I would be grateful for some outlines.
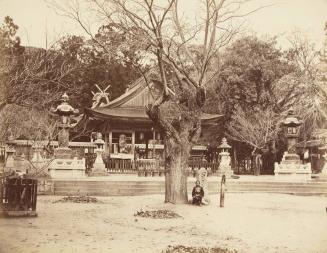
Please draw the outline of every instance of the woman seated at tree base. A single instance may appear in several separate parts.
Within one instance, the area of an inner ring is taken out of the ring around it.
[[[201,205],[203,196],[204,196],[204,192],[202,187],[200,185],[200,181],[198,180],[197,179],[196,184],[192,191],[192,204],[199,205]]]

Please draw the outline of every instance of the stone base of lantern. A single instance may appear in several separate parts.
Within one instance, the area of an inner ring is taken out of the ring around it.
[[[50,177],[55,179],[64,178],[84,178],[86,177],[85,172],[85,159],[76,159],[78,158],[70,159],[62,159],[58,158],[53,160],[49,166],[49,171]]]
[[[9,149],[5,152],[7,152],[7,156],[4,166],[4,170],[2,170],[6,173],[8,173],[14,170],[15,167],[14,156],[15,151],[13,149]]]
[[[218,168],[217,175],[218,176],[220,177],[224,175],[227,177],[225,178],[231,178],[231,177],[233,174],[233,169],[232,171],[231,167],[227,168]]]
[[[40,170],[47,164],[47,160],[42,157],[41,154],[41,150],[43,150],[39,147],[35,147],[37,148],[33,148],[34,150],[33,156],[31,160],[31,162],[33,165],[31,169],[28,170],[31,171],[32,174],[36,174],[40,173]],[[48,172],[44,171],[41,174],[46,177],[47,173]]]
[[[62,159],[71,159],[72,157],[72,150],[70,148],[66,148],[60,147],[61,148],[56,148],[54,151],[55,158]]]
[[[327,165],[326,163],[320,174],[321,175],[325,177],[327,177]]]
[[[224,175],[227,177],[225,178],[230,178],[233,174],[233,172],[231,168],[231,160],[230,156],[228,152],[220,152],[219,154],[220,158],[220,162],[219,167],[217,173],[218,176],[222,176]]]
[[[327,181],[327,163],[326,161],[322,170],[318,175],[318,177],[320,180]],[[324,155],[325,160],[327,160],[326,157],[327,159],[327,155]]]
[[[310,163],[304,164],[302,164],[300,159],[298,155],[296,154],[288,154],[286,151],[283,156],[283,158],[280,164],[276,163],[275,164],[274,169],[275,177],[280,180],[295,181],[299,180],[300,181],[306,181],[311,180],[312,171],[311,169],[311,165]]]
[[[92,176],[108,176],[108,173],[106,169],[104,164],[98,164],[94,163],[91,174],[89,175]]]
[[[102,156],[104,150],[102,149],[95,149],[94,151],[97,155],[96,159],[93,165],[91,176],[107,176],[108,174],[103,161]]]

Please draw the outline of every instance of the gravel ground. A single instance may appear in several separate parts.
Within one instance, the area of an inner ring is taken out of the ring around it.
[[[171,247],[182,245],[186,247],[216,247],[243,252],[263,252],[267,253],[278,252],[293,252],[300,253],[327,252],[327,197],[309,196],[295,196],[283,194],[246,193],[227,193],[225,199],[225,208],[219,208],[219,195],[210,195],[212,204],[205,206],[163,204],[164,195],[157,195],[126,197],[97,197],[99,202],[80,203],[64,202],[55,202],[63,198],[58,196],[39,196],[37,210],[38,218],[0,218],[0,253],[7,253],[98,253],[105,252],[122,253],[126,252],[147,253],[160,253]],[[163,219],[157,219],[135,216],[138,211],[154,211],[157,210],[170,210],[181,216],[177,218]]]

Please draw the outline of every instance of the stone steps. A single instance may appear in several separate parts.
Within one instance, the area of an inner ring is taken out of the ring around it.
[[[154,194],[163,194],[165,189],[165,185],[164,181],[91,181],[83,180],[85,181],[56,180],[54,183],[54,195],[81,195],[104,196],[128,196]],[[254,192],[277,193],[283,193],[305,195],[327,195],[327,182],[307,182],[309,183],[295,182],[265,182],[231,181],[227,183],[227,192]],[[216,181],[217,182],[209,181],[209,193],[218,193],[220,190],[220,182]],[[190,192],[195,182],[188,182],[188,191]]]

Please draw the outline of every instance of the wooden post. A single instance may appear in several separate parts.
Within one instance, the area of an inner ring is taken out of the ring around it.
[[[135,131],[132,131],[132,149],[134,153],[135,147]]]
[[[146,150],[145,148],[146,157],[144,158],[148,159],[149,155],[148,154],[149,150],[148,149],[149,140],[150,139],[146,138]]]
[[[4,189],[4,178],[1,178],[0,176],[0,215],[1,217],[1,213],[3,210],[3,201],[4,195],[3,197]]]
[[[155,151],[156,137],[156,133],[154,127],[153,129],[153,151],[152,158],[155,159]]]
[[[104,144],[105,154],[108,155],[109,153],[109,136],[108,132],[105,132],[104,136],[105,146]]]
[[[224,207],[225,192],[226,182],[226,176],[224,175],[223,174],[221,182],[220,197],[220,207]]]
[[[109,130],[109,138],[108,136],[109,141],[108,139],[109,144],[108,153],[111,154],[109,153],[114,153],[114,151],[112,147],[112,132],[113,131]]]

